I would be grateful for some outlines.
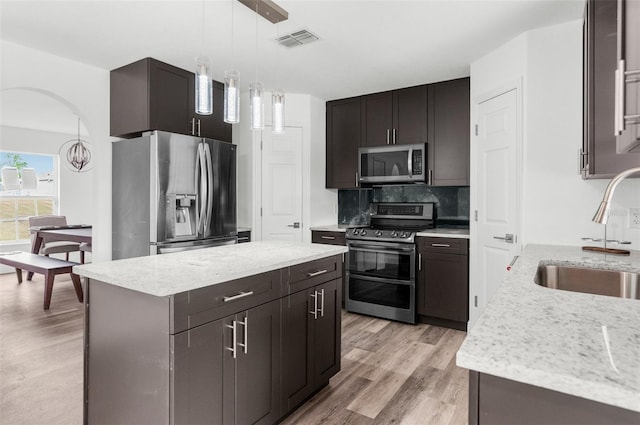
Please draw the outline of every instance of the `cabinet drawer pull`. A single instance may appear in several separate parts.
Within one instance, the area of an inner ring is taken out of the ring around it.
[[[325,273],[327,273],[328,270],[327,269],[323,269],[315,272],[311,272],[307,273],[308,278],[309,277],[313,277],[321,275]]]
[[[223,300],[225,302],[233,301],[247,296],[253,295],[253,291],[248,291],[250,292],[242,292],[239,294],[234,296],[228,297],[224,297]]]
[[[335,240],[336,239],[335,236],[321,236],[321,239],[331,240]]]
[[[434,247],[444,247],[448,248],[452,246],[449,244],[436,243],[432,243],[431,246]]]

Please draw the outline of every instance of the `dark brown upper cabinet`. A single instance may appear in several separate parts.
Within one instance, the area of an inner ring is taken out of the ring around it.
[[[583,179],[609,178],[626,169],[640,165],[640,153],[617,154],[616,137],[614,133],[615,101],[615,73],[617,66],[617,30],[618,2],[614,0],[588,0],[585,11],[584,36],[584,109],[583,145],[581,155],[581,170]]]
[[[396,144],[410,144],[427,143],[429,176],[428,184],[436,186],[469,186],[470,132],[470,80],[469,77],[432,84],[423,85],[327,102],[326,139],[327,145],[326,188],[350,189],[358,187],[358,148],[362,146],[378,146]]]
[[[429,134],[427,159],[429,166],[429,184],[436,186],[469,186],[470,150],[470,77],[436,83],[429,86],[429,120],[428,124]]]
[[[362,146],[376,146],[396,144],[405,144],[426,143],[428,135],[427,131],[428,109],[428,85],[423,85],[362,96],[363,127],[362,134]]]
[[[214,113],[210,115],[195,115],[195,78],[193,73],[151,58],[146,58],[111,71],[110,76],[110,136],[128,138],[137,137],[146,131],[157,130],[206,137],[231,142],[231,125],[223,122],[223,84],[214,81]]]
[[[343,189],[354,188],[358,187],[358,149],[361,144],[361,97],[351,98],[326,102],[326,187]]]
[[[617,153],[640,152],[640,1],[618,0],[618,12],[621,16],[617,21],[618,44],[617,48],[618,70],[620,77],[624,79],[618,87],[618,93],[615,100],[619,102],[620,117],[618,126],[620,132],[617,136]],[[622,66],[624,62],[624,70]]]

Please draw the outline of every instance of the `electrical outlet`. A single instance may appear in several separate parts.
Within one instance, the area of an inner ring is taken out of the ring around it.
[[[630,208],[629,211],[629,227],[632,228],[640,229],[640,208]]]

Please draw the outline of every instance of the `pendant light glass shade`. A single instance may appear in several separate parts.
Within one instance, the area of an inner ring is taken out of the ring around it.
[[[224,90],[224,122],[234,124],[239,123],[240,104],[239,89],[239,73],[236,71],[225,71]]]
[[[272,129],[273,133],[279,134],[284,133],[285,123],[284,125],[285,103],[284,92],[279,89],[275,89],[272,93]]]
[[[262,130],[264,127],[264,121],[263,117],[264,113],[263,102],[263,88],[261,82],[251,82],[250,85],[249,95],[250,97],[250,111],[251,119],[250,128],[253,130]]]
[[[212,61],[207,57],[202,56],[196,58],[195,87],[195,113],[201,115],[211,115],[213,112],[213,106]]]

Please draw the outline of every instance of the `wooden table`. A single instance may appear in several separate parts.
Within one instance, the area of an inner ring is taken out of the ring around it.
[[[37,232],[32,242],[31,253],[38,254],[43,243],[58,241],[67,241],[91,244],[92,240],[92,226],[84,225],[76,226],[71,225],[67,226],[56,226],[32,227],[31,230]],[[27,280],[31,280],[33,273],[29,272],[27,276]]]

